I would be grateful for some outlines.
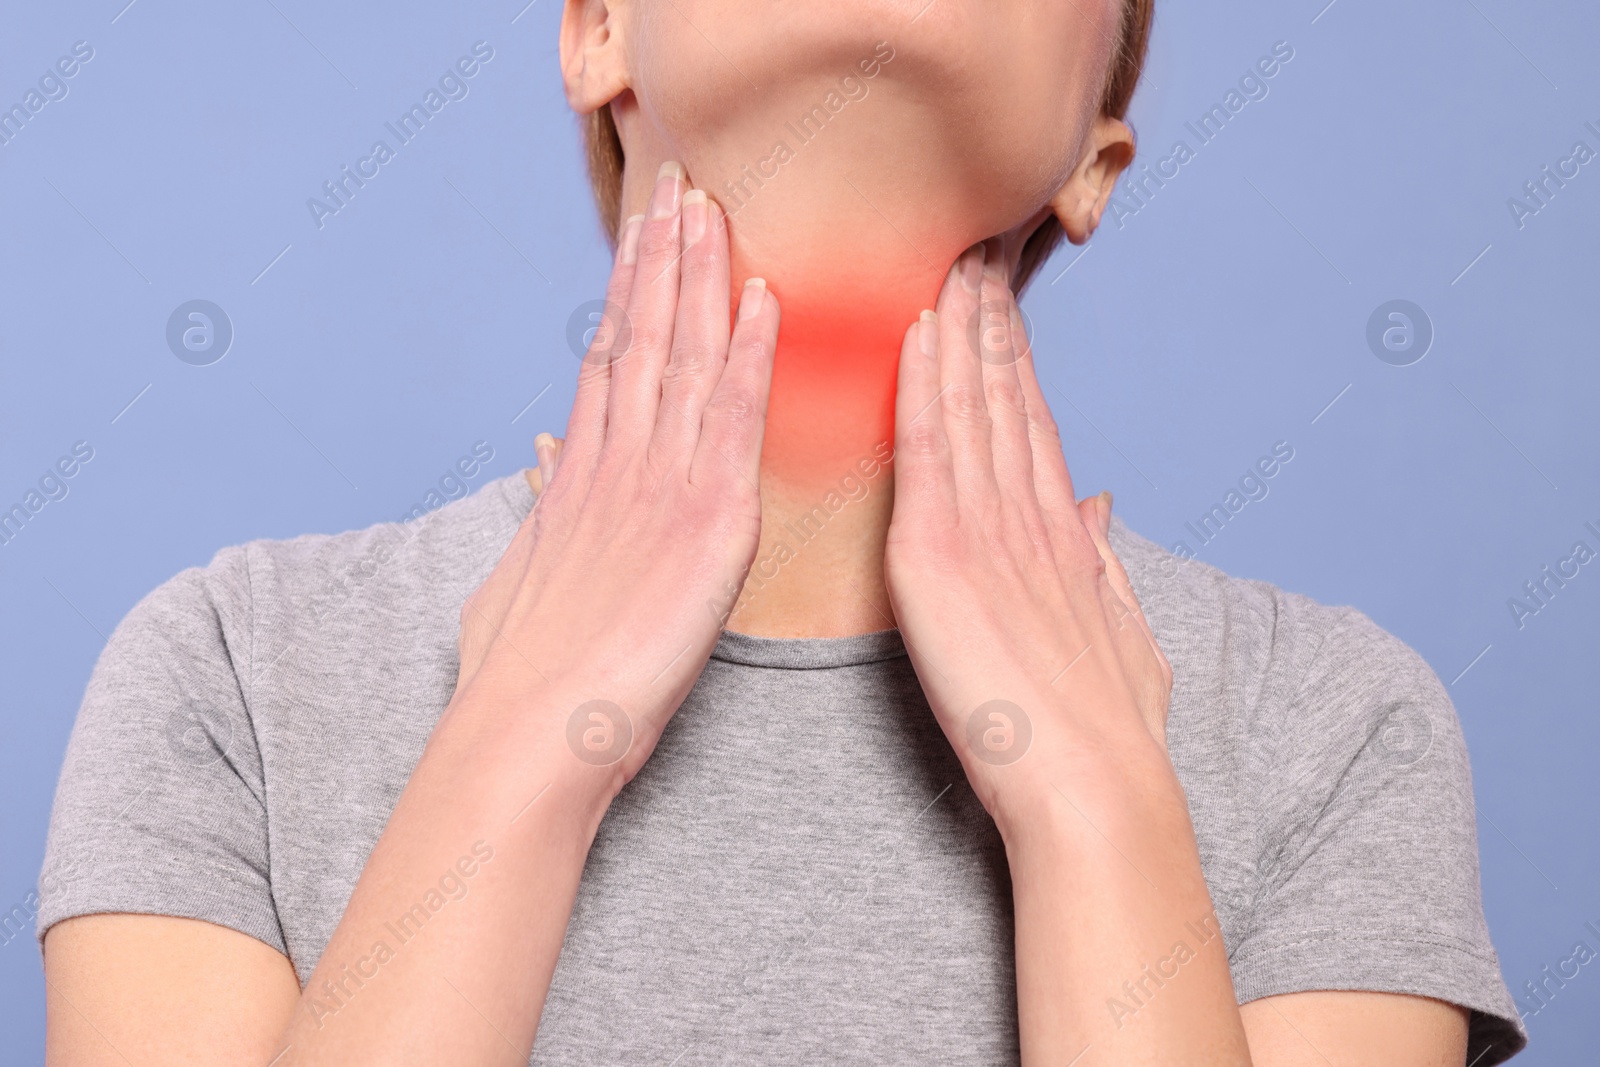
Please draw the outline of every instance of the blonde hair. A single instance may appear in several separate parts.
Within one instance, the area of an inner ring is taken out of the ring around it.
[[[607,237],[614,246],[617,239],[625,158],[619,134],[608,104],[587,115],[583,125],[588,169],[593,194]],[[1116,51],[1102,96],[1101,114],[1124,120],[1143,70],[1153,18],[1154,0],[1125,0]],[[1062,241],[1065,234],[1058,220],[1052,216],[1044,221],[1026,240],[1013,286],[1019,294]]]

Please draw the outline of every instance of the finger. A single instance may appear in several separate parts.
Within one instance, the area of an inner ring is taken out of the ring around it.
[[[1109,531],[1112,499],[1110,492],[1103,492],[1095,497],[1087,498],[1078,505],[1083,524],[1105,564],[1105,578],[1121,604],[1120,610],[1115,604],[1112,609],[1118,625],[1130,617],[1153,645],[1157,643],[1124,567],[1109,541]]]
[[[1038,507],[1033,488],[1032,454],[1026,406],[1016,363],[1027,340],[1020,333],[1021,316],[1012,294],[1002,238],[985,242],[985,258],[975,341],[991,430],[990,440],[995,478],[1001,494],[1028,513],[1036,516]]]
[[[542,495],[546,487],[550,486],[565,442],[547,433],[542,433],[536,436],[534,444],[538,463],[537,469],[533,472],[532,479],[535,493]]]
[[[670,161],[662,165],[640,233],[636,266],[626,310],[631,336],[627,353],[613,361],[606,431],[606,446],[631,446],[650,440],[657,419],[662,375],[670,353],[678,302],[682,195],[686,189],[682,165]]]
[[[596,456],[604,439],[613,359],[630,344],[625,312],[632,286],[640,236],[644,215],[630,217],[624,224],[598,327],[580,366],[576,393],[567,428],[566,439],[572,442],[578,465],[588,464]]]
[[[954,505],[955,493],[949,443],[945,434],[940,392],[939,347],[939,318],[934,311],[926,311],[906,332],[899,361],[895,420],[895,512],[912,516],[932,510],[948,514]]]
[[[1064,529],[1078,518],[1072,481],[1064,456],[1059,429],[1041,388],[1031,344],[1026,344],[1025,335],[1017,339],[1025,344],[1015,364],[1022,390],[1027,417],[1035,495],[1047,516]]]
[[[671,463],[692,461],[704,408],[726,364],[730,330],[730,290],[727,228],[721,209],[700,190],[691,190],[683,196],[681,277],[671,351],[661,384],[661,410],[652,442],[652,451]]]
[[[952,468],[958,496],[969,496],[978,500],[992,499],[996,491],[992,453],[990,444],[991,426],[985,398],[980,358],[970,348],[969,331],[974,315],[978,312],[985,255],[982,245],[974,245],[957,259],[941,290],[937,307],[940,331],[940,384],[945,434],[949,442]]]
[[[731,475],[742,479],[750,486],[758,485],[760,459],[780,318],[779,304],[762,279],[752,278],[745,282],[725,366],[701,417],[701,431],[691,468],[690,481],[696,484],[712,484]]]

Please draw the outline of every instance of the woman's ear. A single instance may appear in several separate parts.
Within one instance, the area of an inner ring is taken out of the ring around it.
[[[1074,244],[1084,244],[1092,235],[1099,223],[1117,180],[1134,158],[1135,140],[1131,129],[1121,120],[1100,114],[1095,120],[1090,132],[1084,157],[1063,188],[1051,201],[1050,208],[1061,224],[1069,240]]]
[[[629,87],[629,75],[624,35],[626,0],[565,0],[559,40],[561,70],[568,104],[580,115],[588,115],[609,103]]]

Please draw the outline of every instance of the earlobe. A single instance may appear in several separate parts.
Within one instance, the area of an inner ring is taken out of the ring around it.
[[[565,0],[560,33],[560,62],[566,97],[571,108],[580,115],[587,115],[608,104],[629,87],[629,75],[623,29],[625,0]]]
[[[1102,115],[1097,118],[1090,132],[1084,157],[1067,182],[1050,204],[1051,209],[1061,224],[1069,241],[1082,245],[1093,235],[1108,204],[1117,180],[1134,158],[1135,142],[1132,130],[1121,120]]]

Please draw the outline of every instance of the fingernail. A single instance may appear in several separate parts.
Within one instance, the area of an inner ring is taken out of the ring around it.
[[[649,214],[652,219],[663,219],[673,214],[679,209],[685,172],[681,164],[674,161],[662,163],[651,199]]]
[[[984,250],[982,244],[971,246],[964,254],[960,266],[960,274],[963,285],[970,292],[977,294],[980,290],[981,277],[984,265]]]
[[[1103,536],[1109,537],[1109,532],[1113,501],[1112,493],[1108,489],[1099,495],[1099,505],[1096,510],[1101,530]]]
[[[549,487],[554,474],[555,460],[555,443],[553,437],[547,433],[542,433],[535,437],[535,444],[541,493]]]
[[[691,189],[684,194],[682,200],[683,218],[682,239],[683,247],[688,248],[702,238],[706,231],[708,219],[707,197],[704,191],[699,189]]]
[[[751,278],[746,281],[741,295],[739,315],[740,321],[749,320],[759,314],[762,308],[767,291],[765,280],[760,278]]]
[[[920,314],[918,339],[920,349],[925,356],[932,358],[937,357],[937,328],[938,318],[936,312],[929,310],[925,310]]]
[[[625,221],[622,237],[620,243],[620,261],[623,265],[632,266],[637,262],[639,238],[645,216],[641,214],[632,216]]]

